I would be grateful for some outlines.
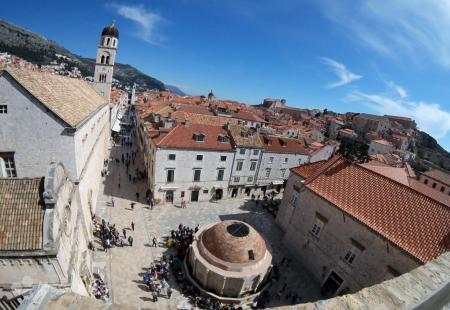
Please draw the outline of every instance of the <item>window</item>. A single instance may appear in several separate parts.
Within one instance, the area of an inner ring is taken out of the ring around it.
[[[251,176],[247,178],[247,182],[253,182],[253,177]]]
[[[201,173],[201,169],[194,169],[194,175],[193,180],[196,181],[200,181]]]
[[[428,179],[425,179],[424,182],[424,184],[428,184]]]
[[[284,160],[284,163],[288,163],[288,159],[287,156]]]
[[[7,105],[5,104],[1,105],[0,106],[0,114],[7,114]]]
[[[357,247],[352,246],[348,251],[344,257],[344,259],[347,263],[352,264],[352,263],[356,257],[356,254],[357,256],[359,250],[357,249],[355,248]]]
[[[265,177],[268,178],[270,176],[271,168],[266,168],[266,172]]]
[[[243,162],[244,161],[240,160],[238,161],[237,162],[236,171],[241,171],[243,166]]]
[[[269,157],[269,163],[273,163],[274,157]]]
[[[258,149],[254,149],[253,151],[253,155],[255,155],[255,156],[259,154],[259,150]]]
[[[240,177],[234,177],[234,182],[237,183],[240,181]]]
[[[318,238],[320,235],[324,225],[324,221],[316,217],[315,221],[314,222],[313,226],[311,230],[311,233]]]
[[[280,174],[283,179],[285,177],[286,169],[280,169]]]
[[[208,189],[204,189],[203,192],[204,194],[208,194],[209,190],[208,192]]]
[[[14,154],[12,153],[3,153],[5,154],[0,154],[0,172],[2,172],[0,176],[3,175],[8,178],[18,177],[17,176],[14,159]]]
[[[222,181],[224,176],[224,169],[218,169],[217,178],[218,181]]]
[[[176,155],[174,154],[168,154],[168,160],[175,160],[176,159]]]
[[[220,159],[220,161],[224,162],[225,160],[226,162],[227,156],[221,156]]]
[[[246,150],[245,148],[241,148],[240,150],[240,154],[245,154]]]
[[[432,188],[435,188],[437,184],[436,183],[435,181],[432,185]]]
[[[218,137],[219,142],[226,143],[227,143],[231,140],[230,139],[228,136],[220,135]]]
[[[289,202],[291,205],[295,207],[295,205],[298,199],[298,194],[296,193],[292,193],[294,194],[290,197]]]
[[[195,141],[199,142],[203,142],[205,140],[205,136],[201,133],[195,133],[194,136]]]
[[[253,250],[249,250],[248,252],[249,260],[255,260],[255,256]]]
[[[202,161],[203,159],[203,155],[196,155],[196,160],[198,161]]]
[[[171,183],[174,182],[174,175],[175,169],[168,169],[167,172],[167,183]]]
[[[252,159],[250,166],[250,171],[255,171],[256,169],[256,165],[257,161],[253,161]]]
[[[441,186],[440,191],[443,192],[444,192],[445,188],[444,186]]]

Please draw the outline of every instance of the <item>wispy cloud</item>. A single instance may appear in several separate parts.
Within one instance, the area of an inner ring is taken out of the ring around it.
[[[373,0],[351,1],[317,0],[325,16],[336,24],[350,36],[356,39],[364,45],[383,55],[403,61],[405,57],[418,64],[424,61],[432,61],[450,70],[450,34],[448,30],[450,26],[450,0],[407,0],[391,0],[388,5],[383,1]]]
[[[358,75],[348,70],[345,65],[342,64],[332,59],[324,57],[321,57],[322,61],[331,68],[334,73],[336,74],[339,79],[339,80],[335,82],[328,85],[326,86],[329,88],[333,88],[345,85],[357,80],[361,79],[363,77],[360,75]]]
[[[420,129],[430,134],[437,139],[445,137],[450,131],[450,113],[442,109],[440,105],[435,103],[429,103],[421,101],[417,102],[403,99],[393,98],[387,96],[376,94],[369,94],[362,92],[356,91],[351,93],[347,96],[347,100],[354,102],[363,103],[373,110],[381,114],[397,115],[410,117],[416,121]]]
[[[405,88],[399,85],[392,81],[390,81],[386,83],[388,87],[396,93],[399,97],[403,99],[409,96]]]
[[[135,23],[137,30],[134,35],[149,43],[154,44],[160,44],[163,37],[156,32],[157,26],[165,20],[161,16],[156,13],[149,10],[142,5],[129,5],[113,3],[108,5],[111,8],[115,10],[117,14]]]

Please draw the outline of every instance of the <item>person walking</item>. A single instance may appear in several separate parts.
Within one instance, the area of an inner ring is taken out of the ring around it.
[[[133,243],[133,239],[132,236],[129,236],[128,238],[128,242],[131,247]]]
[[[167,295],[168,299],[170,299],[172,294],[172,290],[169,286],[167,289]]]
[[[152,245],[153,247],[157,247],[157,241],[156,237],[153,237],[152,241]]]
[[[115,205],[115,200],[113,196],[111,199],[111,204],[113,208]],[[119,187],[120,187],[120,186],[119,185]]]
[[[126,235],[126,230],[124,227],[123,230],[122,230],[124,238],[128,237]]]
[[[132,210],[134,210],[134,206],[135,204],[133,201],[130,205]]]
[[[155,289],[152,293],[152,298],[153,302],[157,302],[158,300],[158,294]]]
[[[134,231],[135,225],[134,221],[133,223],[132,221],[131,224],[132,231]]]

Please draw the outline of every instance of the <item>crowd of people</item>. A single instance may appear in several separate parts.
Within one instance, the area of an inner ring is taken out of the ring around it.
[[[127,238],[126,231],[125,227],[122,230],[123,235],[121,235],[115,224],[110,224],[112,223],[106,222],[103,218],[100,223],[94,215],[93,219],[94,229],[94,236],[98,237],[100,240],[104,251],[107,252],[110,247],[114,246],[118,246],[123,247],[126,241],[130,247],[133,243],[133,238],[130,234]],[[132,231],[134,231],[134,222],[131,222]],[[95,247],[91,244],[90,246],[92,250],[95,250]]]

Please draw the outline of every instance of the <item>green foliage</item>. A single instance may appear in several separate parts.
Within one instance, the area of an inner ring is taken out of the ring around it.
[[[339,149],[339,153],[348,160],[352,162],[362,163],[367,162],[370,158],[368,154],[369,145],[361,142],[343,138],[339,138],[341,143]]]

